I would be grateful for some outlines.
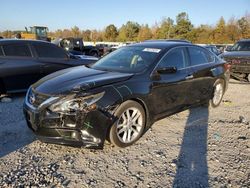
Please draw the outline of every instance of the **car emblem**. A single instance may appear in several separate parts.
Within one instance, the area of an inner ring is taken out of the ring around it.
[[[35,96],[32,92],[31,95],[29,97],[29,102],[32,104],[34,104],[35,100]]]

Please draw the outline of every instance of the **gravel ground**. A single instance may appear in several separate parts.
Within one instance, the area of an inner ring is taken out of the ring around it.
[[[113,147],[106,142],[104,150],[93,150],[48,144],[38,141],[30,130],[26,126],[22,112],[23,95],[12,96],[12,101],[0,101],[0,187],[99,187],[250,187],[250,84],[246,84],[232,81],[220,107],[216,109],[201,107],[185,111],[156,122],[150,130],[133,146],[123,149]]]

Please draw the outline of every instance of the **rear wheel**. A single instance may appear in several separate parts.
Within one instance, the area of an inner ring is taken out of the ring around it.
[[[126,147],[131,145],[137,141],[141,136],[145,127],[145,123],[146,121],[145,116],[145,112],[142,106],[138,103],[134,101],[126,101],[116,110],[115,115],[118,119],[112,126],[109,133],[109,136],[111,143],[119,147]]]
[[[225,90],[225,82],[221,79],[219,79],[215,81],[213,89],[213,97],[210,101],[211,106],[214,107],[214,108],[219,106],[222,100]]]

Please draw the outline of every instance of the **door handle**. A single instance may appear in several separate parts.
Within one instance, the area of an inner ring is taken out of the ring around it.
[[[193,75],[189,75],[184,78],[187,80],[195,78],[193,76]]]

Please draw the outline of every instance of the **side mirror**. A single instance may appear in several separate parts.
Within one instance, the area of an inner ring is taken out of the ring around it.
[[[163,67],[165,68],[161,68],[157,69],[157,73],[161,74],[165,74],[176,73],[177,72],[177,68],[175,67]]]

